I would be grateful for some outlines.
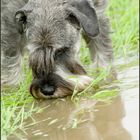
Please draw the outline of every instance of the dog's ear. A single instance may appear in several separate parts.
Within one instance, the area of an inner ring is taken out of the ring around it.
[[[92,37],[94,37],[98,35],[99,33],[99,28],[98,21],[96,13],[94,9],[87,0],[72,0],[69,5],[66,10],[68,13],[68,14],[70,17],[71,22],[76,22],[77,19],[77,23],[81,25],[83,29],[86,33],[88,35]]]
[[[26,12],[24,10],[20,10],[16,12],[15,15],[15,20],[17,27],[18,30],[21,35],[24,31],[25,33],[26,28],[27,18]]]

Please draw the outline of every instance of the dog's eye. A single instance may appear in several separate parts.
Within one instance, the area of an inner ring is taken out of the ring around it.
[[[58,55],[59,55],[66,52],[66,51],[70,49],[67,47],[65,47],[57,50],[56,50],[55,54]]]
[[[69,49],[68,47],[64,47],[64,48],[59,49],[55,51],[55,59],[57,59],[57,58],[67,54],[67,53]]]

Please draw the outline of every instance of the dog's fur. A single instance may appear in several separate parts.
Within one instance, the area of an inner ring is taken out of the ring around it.
[[[24,53],[24,48],[28,48],[29,52],[29,63],[32,70],[33,75],[33,79],[30,90],[32,95],[36,98],[61,97],[72,94],[72,93],[76,85],[78,91],[82,91],[85,87],[91,83],[92,79],[86,75],[86,71],[84,69],[81,65],[78,58],[78,54],[80,46],[80,39],[82,34],[84,37],[90,50],[91,58],[93,61],[93,68],[100,67],[106,67],[112,64],[113,56],[113,52],[112,47],[111,40],[109,36],[110,31],[109,26],[109,20],[104,14],[105,9],[107,4],[107,0],[2,0],[2,32],[1,30],[2,36],[1,40],[2,52],[2,63],[1,71],[2,77],[2,85],[12,84],[17,84],[21,75],[22,57]],[[48,89],[52,91],[48,94]]]

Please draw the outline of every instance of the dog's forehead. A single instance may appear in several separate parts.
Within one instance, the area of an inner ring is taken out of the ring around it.
[[[29,1],[25,7],[25,10],[28,9],[31,11],[32,11],[28,16],[28,21],[31,23],[36,23],[34,24],[40,23],[38,24],[50,25],[51,23],[51,29],[54,23],[57,27],[58,26],[63,23],[67,15],[67,13],[65,11],[65,7],[66,7],[64,3],[64,0],[37,0],[31,1],[33,0]]]
[[[27,9],[33,10],[35,12],[33,13],[38,12],[39,12],[39,14],[43,14],[41,12],[45,13],[43,12],[45,9],[46,14],[52,14],[57,12],[57,16],[61,13],[59,12],[60,10],[62,14],[63,12],[66,4],[67,4],[66,0],[29,0],[29,1],[25,7],[29,7]],[[39,11],[40,9],[40,12]]]
[[[29,33],[30,37],[29,41],[30,40],[29,44],[36,44],[34,45],[29,45],[34,47],[29,47],[32,48],[43,46],[41,45],[48,47],[52,46],[54,50],[55,50],[66,47],[72,46],[76,41],[77,35],[78,35],[77,32],[74,27],[68,24],[67,20],[65,20],[65,17],[66,13],[64,9],[65,7],[65,3],[67,6],[67,3],[63,2],[66,0],[39,0],[39,2],[37,5],[30,14],[28,18],[29,24],[27,32],[27,36]],[[32,2],[36,3],[36,0]]]

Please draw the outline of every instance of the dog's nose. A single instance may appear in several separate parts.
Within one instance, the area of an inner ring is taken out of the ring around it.
[[[48,84],[44,85],[41,89],[41,91],[44,95],[48,96],[46,95],[50,96],[48,95],[53,95],[55,91],[55,87],[54,86],[46,85]]]

